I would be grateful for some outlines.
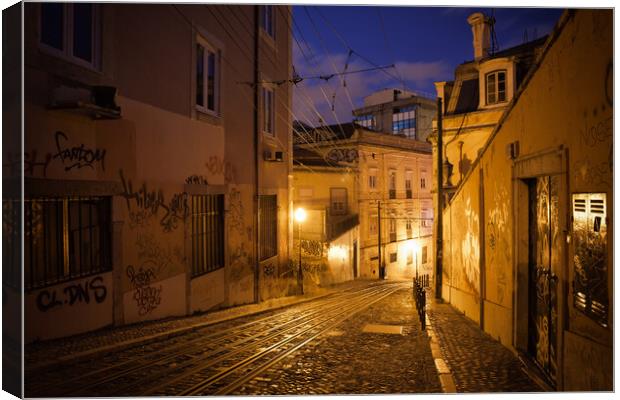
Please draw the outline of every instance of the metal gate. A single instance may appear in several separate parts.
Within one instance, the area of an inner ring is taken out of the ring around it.
[[[558,193],[559,181],[558,176],[544,176],[530,181],[529,192],[529,229],[530,233],[529,256],[529,308],[528,351],[531,357],[554,386],[556,381],[557,361],[557,274],[560,264],[559,199]]]

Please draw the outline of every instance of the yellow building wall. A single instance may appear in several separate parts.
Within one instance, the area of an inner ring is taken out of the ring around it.
[[[613,204],[612,182],[613,178],[612,31],[612,12],[608,10],[580,10],[563,15],[560,23],[566,25],[548,49],[538,69],[505,117],[476,165],[444,212],[444,221],[449,220],[444,249],[452,285],[468,295],[450,296],[450,302],[467,313],[479,288],[470,282],[470,277],[475,277],[475,248],[484,249],[484,330],[514,349],[516,339],[514,334],[525,321],[516,317],[513,296],[528,288],[515,287],[517,254],[515,246],[520,244],[527,233],[515,234],[515,218],[524,212],[515,201],[518,189],[512,177],[518,162],[549,152],[563,153],[567,161],[562,176],[567,183],[561,196],[560,213],[571,215],[570,195],[574,193],[606,193],[608,205]],[[607,328],[600,326],[573,307],[572,288],[574,276],[572,230],[570,222],[560,227],[562,251],[566,255],[558,279],[559,310],[566,310],[567,319],[560,313],[558,341],[558,388],[566,390],[612,390],[612,365],[613,299],[613,207],[608,206],[607,282],[609,297],[609,319]],[[479,172],[483,170],[484,213],[482,217],[475,212],[481,200],[478,194]],[[506,145],[519,142],[519,156],[514,162],[506,157]],[[481,239],[476,218],[483,218],[484,242],[476,244]],[[541,163],[530,168],[543,172],[547,166]]]

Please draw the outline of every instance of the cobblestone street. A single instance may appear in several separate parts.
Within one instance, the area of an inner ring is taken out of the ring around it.
[[[463,392],[529,392],[541,390],[524,373],[517,358],[499,343],[481,332],[475,324],[446,304],[429,304],[429,331],[422,331],[415,309],[410,283],[359,281],[335,287],[311,300],[308,296],[289,299],[275,306],[290,305],[276,310],[273,304],[227,311],[216,317],[207,315],[101,331],[67,340],[31,345],[26,349],[30,360],[52,359],[65,350],[66,354],[61,363],[39,363],[37,368],[26,370],[26,395],[30,397],[71,395],[88,396],[133,395],[238,394],[246,395],[377,394]],[[446,385],[439,372],[452,376],[453,386]],[[431,334],[441,350],[431,351]],[[122,332],[129,340],[119,341],[117,331]],[[103,344],[106,352],[98,351]]]

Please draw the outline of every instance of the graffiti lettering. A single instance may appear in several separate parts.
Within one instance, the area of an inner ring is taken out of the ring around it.
[[[613,131],[613,116],[606,119],[595,124],[590,126],[586,123],[584,129],[580,131],[580,136],[582,141],[585,145],[593,147],[599,144],[607,141],[611,139]]]
[[[65,142],[69,140],[65,133],[58,131],[55,134],[55,140],[57,152],[53,157],[54,159],[59,158],[65,166],[65,171],[68,171],[74,168],[80,169],[87,166],[94,170],[93,164],[99,162],[103,171],[105,170],[104,161],[105,160],[106,150],[98,149],[92,149],[86,148],[84,143],[78,146],[63,148],[60,138]]]
[[[155,272],[150,268],[143,269],[139,266],[137,272],[131,264],[127,268],[126,273],[129,279],[134,292],[133,297],[138,308],[138,314],[141,316],[147,315],[157,308],[161,302],[161,298],[162,286],[156,287],[151,286],[151,280],[155,278]]]
[[[166,270],[177,263],[184,263],[185,258],[180,248],[173,248],[169,247],[166,249],[161,248],[152,235],[148,234],[137,235],[136,246],[138,257],[142,260],[142,264],[153,265],[155,274]]]
[[[234,188],[232,188],[229,193],[229,218],[228,222],[231,229],[237,231],[239,236],[243,235],[244,231],[244,207],[242,202],[241,195],[240,191]]]
[[[173,196],[170,202],[166,204],[162,189],[156,191],[148,189],[146,183],[143,183],[139,190],[135,191],[131,181],[125,179],[122,169],[119,173],[123,190],[121,195],[125,198],[130,215],[130,217],[134,222],[139,221],[143,221],[148,218],[157,214],[159,209],[163,209],[165,213],[160,222],[165,232],[169,232],[177,228],[179,220],[185,220],[189,215],[188,194],[184,192]],[[132,209],[132,201],[138,209],[137,211]]]
[[[100,303],[104,301],[107,295],[107,290],[103,283],[103,278],[98,276],[89,281],[87,280],[83,282],[69,285],[62,289],[62,298],[55,289],[51,291],[46,289],[39,292],[36,299],[37,307],[40,311],[44,312],[57,307],[61,307],[65,304],[71,306],[77,303],[81,303],[90,304],[91,296],[95,299],[96,303]]]
[[[32,150],[32,151],[24,153],[24,175],[34,176],[37,169],[40,169],[41,176],[46,177],[48,167],[52,159],[52,155],[48,153],[43,159],[38,159],[38,155],[36,150]],[[7,175],[18,175],[21,170],[21,161],[19,154],[9,153],[7,156],[8,161],[2,164],[7,171]]]
[[[206,167],[211,174],[216,175],[223,175],[226,183],[235,181],[235,172],[234,168],[230,162],[226,162],[217,156],[211,156],[206,164]]]
[[[301,247],[303,252],[309,255],[320,257],[322,256],[323,249],[323,245],[322,242],[318,241],[310,240],[303,240],[302,238],[301,243]]]
[[[192,175],[188,177],[185,179],[186,184],[193,184],[208,185],[208,182],[206,178],[201,175]]]
[[[357,149],[351,148],[341,148],[337,149],[333,149],[328,152],[327,157],[327,161],[339,162],[343,162],[352,163],[357,162],[359,157]]]

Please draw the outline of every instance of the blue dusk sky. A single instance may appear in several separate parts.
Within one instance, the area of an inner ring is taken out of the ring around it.
[[[352,116],[351,109],[363,106],[363,97],[383,88],[401,88],[435,96],[434,82],[453,80],[455,66],[473,59],[472,32],[466,20],[471,13],[479,11],[495,17],[495,29],[499,51],[523,43],[526,36],[529,41],[550,33],[562,12],[562,8],[487,8],[399,6],[386,7],[370,6],[312,6],[294,5],[293,10],[293,62],[296,72],[301,76],[324,76],[337,72],[352,71],[395,64],[396,68],[333,77],[327,81],[318,79],[302,80],[294,89],[293,118],[314,126],[318,125],[321,117],[326,124],[351,122]]]

